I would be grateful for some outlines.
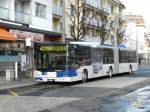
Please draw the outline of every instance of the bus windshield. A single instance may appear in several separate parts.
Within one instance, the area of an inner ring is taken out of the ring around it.
[[[55,46],[50,45],[48,46],[44,46],[43,48],[43,46],[39,48],[41,51],[36,50],[38,51],[35,53],[35,57],[36,61],[35,60],[36,69],[43,72],[47,72],[59,70],[64,70],[66,66],[66,49],[62,48],[66,46],[65,45],[63,46],[64,45],[59,45],[59,47],[55,45]],[[38,50],[38,47],[37,48]]]

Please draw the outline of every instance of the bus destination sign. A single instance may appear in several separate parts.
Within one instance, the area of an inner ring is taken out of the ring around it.
[[[58,45],[54,46],[40,46],[39,51],[44,52],[65,52],[67,50],[66,46]]]

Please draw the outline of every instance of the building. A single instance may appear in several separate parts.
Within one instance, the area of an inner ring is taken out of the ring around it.
[[[133,49],[137,49],[139,54],[143,53],[147,53],[146,43],[144,35],[145,33],[145,23],[143,17],[144,16],[138,15],[126,15],[126,21],[125,25],[126,29],[126,33],[127,43],[126,42],[127,47],[129,47]]]
[[[62,22],[63,14],[63,4],[63,0],[0,0],[0,66],[0,76],[4,76],[6,70],[15,70],[16,78],[21,77],[32,77],[34,68],[34,42],[51,42],[55,41],[59,42],[63,40],[62,30],[64,26]]]
[[[126,38],[127,40],[125,44],[126,44],[126,46],[132,49],[137,49],[139,57],[140,62],[142,59],[143,63],[147,63],[148,61],[146,60],[149,60],[149,46],[148,39],[149,41],[149,36],[146,32],[146,27],[143,16],[139,15],[133,15],[129,14],[131,15],[126,15],[126,20],[125,24],[126,30]]]
[[[83,36],[85,37],[80,40],[87,41],[99,41],[101,44],[102,40],[102,36],[103,38],[105,34],[106,36],[106,38],[104,43],[107,44],[117,44],[116,41],[117,35],[117,31],[119,28],[120,30],[123,25],[124,18],[123,11],[125,8],[125,6],[118,0],[83,0],[72,0],[71,3],[66,0],[65,7],[65,9],[68,14],[65,15],[65,28],[66,38],[72,38],[71,31],[72,27],[71,29],[72,21],[71,23],[70,18],[74,18],[76,8],[75,3],[78,1],[80,2],[80,8],[81,7],[82,7],[82,11],[79,20],[80,22],[83,18],[84,17],[85,19],[83,27],[84,26],[83,30],[85,35]],[[81,4],[85,4],[83,5],[81,5]],[[69,14],[69,18],[68,16]]]

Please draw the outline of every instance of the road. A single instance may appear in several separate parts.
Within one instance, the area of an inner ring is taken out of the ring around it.
[[[70,85],[65,84],[61,85],[62,84],[56,84],[52,86],[46,84],[23,88],[9,90],[1,91],[0,94],[0,112],[150,112],[149,111],[145,110],[149,108],[144,105],[149,104],[150,104],[150,89],[148,89],[142,94],[145,94],[140,96],[139,95],[139,89],[144,87],[149,86],[150,82],[150,69],[148,68],[143,68],[132,74],[124,74],[110,78],[106,77],[100,78],[96,80],[92,80],[87,83],[81,84],[83,83],[78,83]],[[143,102],[142,101],[143,98],[149,98],[149,100],[143,100],[147,102]],[[143,103],[141,107],[141,102]],[[140,97],[134,97],[138,96]]]

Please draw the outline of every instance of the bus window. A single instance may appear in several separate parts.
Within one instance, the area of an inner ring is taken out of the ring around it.
[[[114,58],[113,49],[109,48],[103,48],[103,64],[110,64],[114,63]]]
[[[88,47],[82,46],[81,45],[77,51],[77,60],[79,64],[84,66],[85,65],[86,66],[91,64],[91,49]]]
[[[119,62],[122,63],[134,63],[135,62],[136,64],[137,60],[137,56],[136,51],[125,50],[121,50],[120,48],[119,53]]]
[[[124,50],[119,49],[119,63],[123,63],[124,61]]]

